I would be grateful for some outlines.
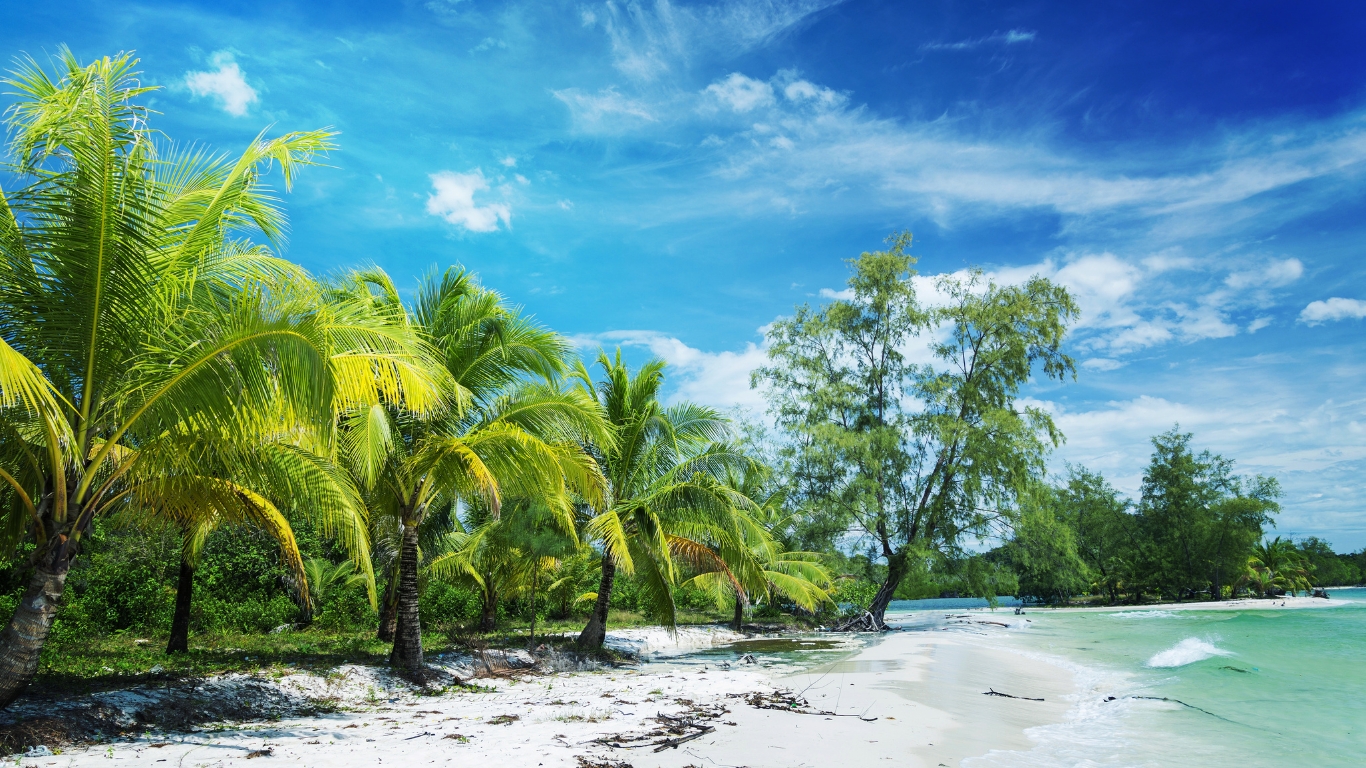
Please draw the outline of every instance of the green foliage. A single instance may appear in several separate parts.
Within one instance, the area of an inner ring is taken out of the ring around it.
[[[1074,595],[1084,593],[1091,585],[1089,569],[1077,552],[1073,529],[1058,517],[1048,505],[1028,509],[1020,518],[1015,529],[1015,535],[1009,546],[1009,555],[1019,577],[1019,597],[1047,603],[1065,603]]]
[[[886,584],[874,609],[879,616],[919,551],[955,552],[966,534],[986,535],[1013,517],[1019,499],[1043,479],[1045,454],[1062,439],[1049,415],[1036,407],[1016,407],[1017,393],[1036,372],[1058,381],[1074,374],[1073,360],[1061,350],[1066,331],[1079,310],[1065,289],[1037,276],[1022,285],[999,286],[975,270],[966,277],[939,276],[937,288],[948,299],[942,307],[922,308],[915,293],[909,233],[890,237],[891,248],[851,259],[850,296],[817,308],[798,306],[793,316],[776,321],[769,332],[769,364],[755,372],[752,383],[764,390],[772,414],[785,433],[782,468],[790,474],[793,495],[831,547],[851,527],[863,534],[889,566]],[[903,350],[917,343],[930,345],[935,363],[911,365]]]

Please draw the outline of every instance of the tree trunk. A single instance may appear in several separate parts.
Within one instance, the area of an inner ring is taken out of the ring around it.
[[[746,603],[746,596],[741,592],[737,590],[735,594],[735,598],[734,613],[731,627],[734,632],[741,632],[743,629],[743,622]]]
[[[35,569],[28,586],[8,624],[0,635],[0,708],[9,705],[23,690],[37,671],[42,650],[56,616],[70,564],[68,553],[69,542],[63,535],[50,553]]]
[[[378,639],[383,642],[392,642],[396,633],[397,611],[397,599],[398,573],[395,571],[390,573],[380,607],[378,634]]]
[[[906,572],[906,557],[904,553],[897,553],[897,555],[889,561],[889,569],[887,578],[879,589],[869,607],[868,612],[875,619],[876,625],[880,628],[885,628],[885,613],[892,599],[894,594]]]
[[[529,650],[535,650],[535,632],[537,616],[536,607],[536,597],[538,582],[539,570],[534,570],[533,573],[530,597],[530,606],[531,610],[529,640]]]
[[[889,564],[888,576],[880,587],[866,611],[860,616],[849,619],[836,627],[836,631],[884,631],[888,629],[884,621],[885,613],[901,580],[907,572],[906,555],[903,551],[888,558]]]
[[[403,524],[403,535],[398,577],[398,597],[396,609],[396,628],[390,664],[411,671],[420,670],[424,664],[419,611],[418,548],[418,528],[416,520],[405,520]]]
[[[491,632],[496,629],[497,615],[497,596],[492,574],[485,574],[485,586],[483,591],[480,629],[484,632]]]
[[[167,654],[188,651],[188,635],[191,613],[194,570],[182,554],[180,565],[174,612],[167,649]]]
[[[588,622],[576,641],[578,648],[583,651],[595,651],[601,648],[605,639],[605,629],[610,603],[610,595],[616,571],[615,564],[608,555],[604,555],[602,565],[602,575],[596,601]]]

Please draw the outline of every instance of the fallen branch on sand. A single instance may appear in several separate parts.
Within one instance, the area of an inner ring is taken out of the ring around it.
[[[1046,700],[1043,698],[1037,698],[1018,696],[995,691],[989,688],[988,692],[983,692],[983,695],[1002,697],[1016,699],[1042,702]]]
[[[852,713],[841,714],[830,711],[811,709],[808,701],[802,697],[785,690],[776,690],[769,693],[754,692],[749,694],[726,694],[732,698],[743,698],[747,704],[756,708],[829,717],[857,717],[863,721],[870,722],[877,721],[877,717],[866,717],[860,714]]]

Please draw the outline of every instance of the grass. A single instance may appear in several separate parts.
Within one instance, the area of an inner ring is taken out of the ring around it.
[[[35,687],[57,690],[88,692],[122,687],[148,680],[208,676],[233,672],[274,673],[282,676],[297,670],[327,670],[346,663],[377,665],[387,663],[391,645],[378,640],[373,629],[344,631],[310,628],[276,634],[254,633],[195,633],[190,636],[190,649],[186,653],[166,654],[166,635],[123,632],[52,639],[45,648]],[[508,620],[496,633],[472,633],[455,626],[430,627],[423,634],[423,647],[428,655],[464,650],[471,646],[526,648],[528,622]],[[557,645],[568,643],[583,628],[584,618],[537,622],[537,644],[547,641]],[[648,626],[652,623],[642,614],[626,611],[613,611],[608,629]],[[678,624],[713,625],[725,617],[709,613],[679,611]]]

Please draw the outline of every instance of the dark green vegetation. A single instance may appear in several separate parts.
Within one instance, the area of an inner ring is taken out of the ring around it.
[[[1063,437],[1047,413],[1019,401],[1031,378],[1065,381],[1075,374],[1064,336],[1079,310],[1064,289],[1041,278],[1001,287],[978,271],[938,277],[933,306],[918,297],[908,234],[894,235],[889,249],[852,258],[848,296],[774,323],[768,365],[755,374],[779,433],[690,402],[669,402],[662,361],[631,367],[618,354],[578,360],[570,343],[459,267],[430,272],[409,303],[380,269],[353,269],[319,279],[277,255],[287,223],[269,178],[292,179],[336,148],[327,129],[259,139],[233,157],[175,145],[154,130],[132,57],[83,64],[63,52],[51,73],[30,60],[9,78],[8,153],[0,203],[0,607],[11,617],[0,638],[0,705],[11,701],[37,673],[57,682],[150,671],[203,673],[259,665],[381,661],[420,674],[426,651],[495,641],[536,644],[537,633],[573,633],[580,652],[599,653],[609,625],[717,621],[878,628],[892,598],[1016,594],[1055,602],[1090,593],[1112,600],[1297,590],[1324,579],[1359,580],[1362,563],[1334,556],[1323,542],[1261,541],[1277,505],[1274,480],[1237,477],[1226,459],[1192,452],[1186,434],[1161,435],[1137,505],[1079,468],[1058,488],[1047,484],[1044,461]],[[983,555],[967,550],[972,540],[1009,542]]]

